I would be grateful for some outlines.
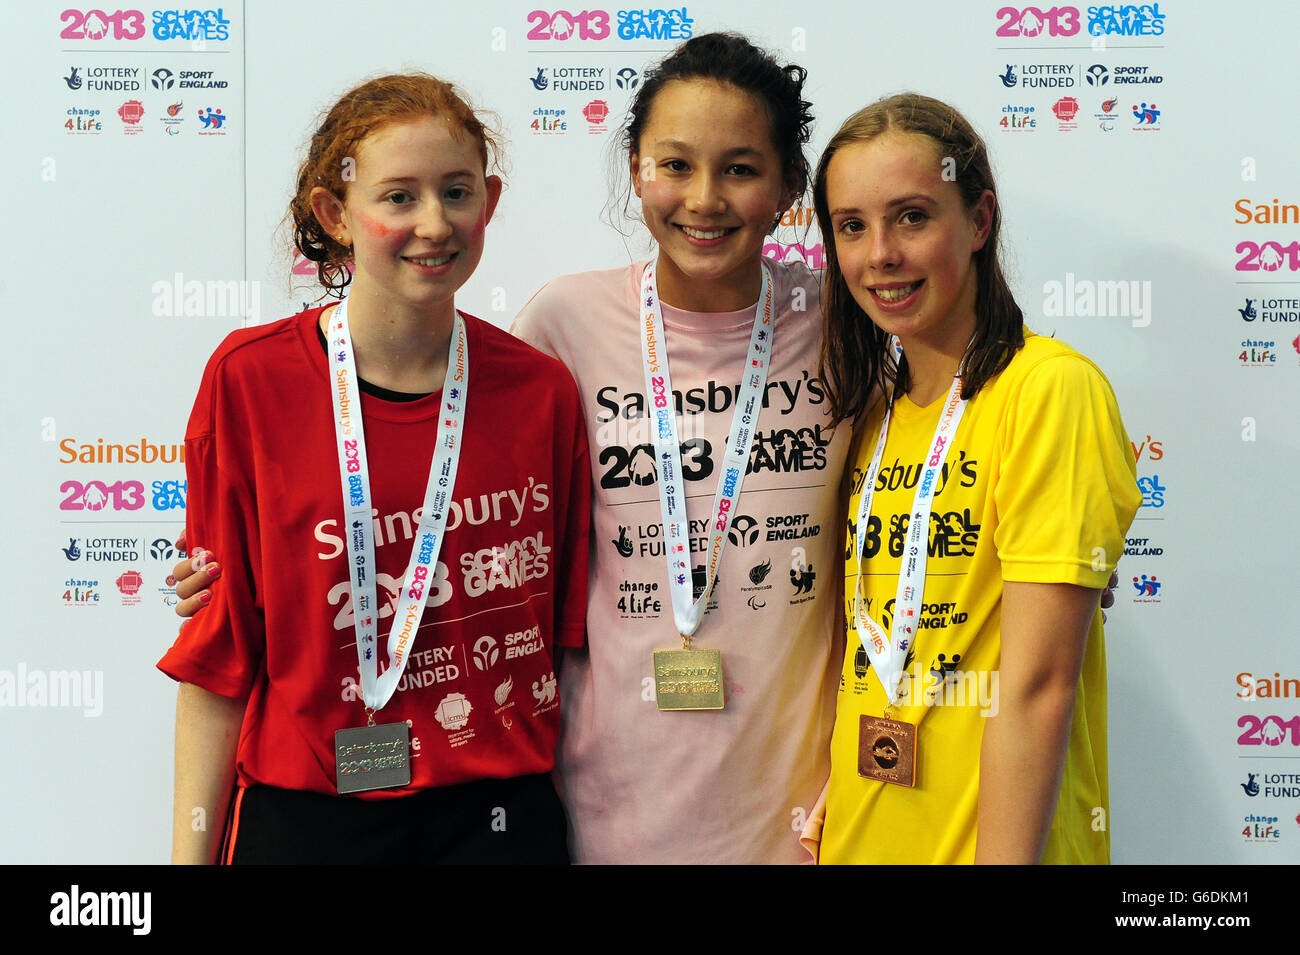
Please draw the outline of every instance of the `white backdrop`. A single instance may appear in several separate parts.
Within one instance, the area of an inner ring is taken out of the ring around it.
[[[106,11],[33,1],[7,13],[2,45],[9,76],[0,167],[10,188],[0,300],[16,346],[3,351],[7,534],[1,553],[0,731],[6,767],[0,778],[2,862],[158,862],[169,853],[173,684],[152,667],[175,635],[167,542],[183,527],[184,475],[177,449],[205,358],[230,329],[289,315],[315,296],[309,276],[293,276],[283,220],[300,151],[319,112],[365,76],[417,67],[452,80],[500,116],[508,140],[509,180],[481,265],[457,304],[501,325],[554,274],[617,265],[645,252],[644,234],[628,242],[599,219],[610,194],[607,150],[642,71],[685,36],[733,28],[808,69],[818,151],[847,114],[881,95],[910,88],[954,102],[988,138],[999,178],[1008,265],[1033,329],[1061,338],[1098,361],[1116,387],[1146,490],[1109,623],[1112,831],[1116,862],[1300,862],[1300,661],[1289,533],[1298,510],[1288,489],[1300,467],[1295,411],[1300,382],[1300,214],[1299,137],[1287,108],[1300,10],[1276,2],[1215,9],[1189,3],[1035,8],[966,3],[752,5],[735,0],[694,1],[639,21],[662,38],[620,35],[622,2],[570,13],[503,0],[449,8],[411,2],[316,2]],[[785,227],[769,253],[821,261],[818,233]],[[562,129],[531,128],[536,109],[564,110]],[[583,117],[593,99],[609,107],[604,125]]]

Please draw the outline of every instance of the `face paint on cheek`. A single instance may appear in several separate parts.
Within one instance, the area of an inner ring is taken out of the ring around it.
[[[358,215],[358,223],[368,234],[377,239],[385,239],[390,237],[397,231],[372,218],[362,215]]]

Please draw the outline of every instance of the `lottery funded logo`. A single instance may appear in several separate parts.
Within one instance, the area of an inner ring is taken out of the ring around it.
[[[93,537],[82,538],[70,537],[68,546],[60,548],[69,562],[83,561],[87,563],[128,563],[141,561],[142,557],[139,538],[121,538]]]
[[[598,93],[607,90],[609,85],[609,69],[605,67],[591,66],[556,66],[554,67],[537,67],[535,76],[530,77],[530,82],[537,92],[556,93]]]
[[[1007,89],[1015,88],[1018,84],[1021,89],[1040,89],[1057,90],[1072,89],[1078,85],[1077,67],[1073,64],[1059,63],[1026,63],[1018,64],[1008,63],[1004,72],[997,77]]]
[[[1262,795],[1266,798],[1300,798],[1300,773],[1267,772],[1255,773],[1248,772],[1246,781],[1239,784],[1245,794],[1252,799]]]
[[[1292,298],[1274,298],[1256,299],[1246,298],[1244,306],[1236,310],[1244,322],[1258,321],[1262,323],[1293,323],[1300,322],[1300,299]]]
[[[1063,131],[1077,129],[1075,118],[1079,110],[1078,100],[1070,95],[1059,99],[1052,105],[1052,110],[1058,119],[1058,128]]]
[[[141,68],[133,67],[83,65],[71,67],[69,76],[63,78],[69,89],[75,90],[84,88],[87,92],[136,92],[142,89]]]

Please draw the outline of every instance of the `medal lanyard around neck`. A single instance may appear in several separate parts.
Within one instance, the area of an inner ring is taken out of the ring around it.
[[[331,390],[343,496],[344,526],[350,561],[350,581],[363,700],[373,723],[373,712],[381,709],[391,698],[409,660],[426,601],[428,585],[441,548],[462,445],[469,373],[466,330],[462,317],[456,312],[449,348],[436,441],[418,527],[388,639],[389,667],[380,675],[376,641],[379,612],[376,588],[372,499],[356,369],[345,298],[336,308],[329,325]]]
[[[863,483],[856,522],[858,574],[854,605],[859,637],[883,686],[890,706],[896,705],[900,697],[899,677],[903,671],[907,652],[913,641],[924,589],[929,538],[928,531],[936,483],[967,403],[961,396],[961,378],[954,379],[944,403],[914,496],[900,567],[890,634],[866,611],[864,596],[864,551],[875,485],[886,443],[893,403],[886,408],[875,450]]]
[[[722,468],[709,519],[710,532],[705,588],[698,599],[693,598],[690,539],[673,394],[661,307],[653,262],[646,266],[641,285],[641,331],[646,400],[654,425],[654,445],[670,588],[675,623],[686,647],[701,623],[745,478],[754,428],[758,419],[772,353],[774,327],[773,284],[766,265],[762,266],[761,292]]]

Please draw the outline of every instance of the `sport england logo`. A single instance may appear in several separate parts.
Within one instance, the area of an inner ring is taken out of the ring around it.
[[[729,542],[738,547],[746,547],[756,542],[760,533],[759,521],[746,514],[738,514],[733,519],[728,534]]]
[[[174,74],[171,70],[164,68],[157,68],[151,75],[150,84],[156,90],[170,90],[175,84]]]
[[[637,69],[626,67],[618,70],[614,77],[616,86],[620,89],[630,90],[635,90],[640,81],[640,74]]]
[[[1109,72],[1105,66],[1101,64],[1094,64],[1086,70],[1085,75],[1086,81],[1091,86],[1103,86],[1110,82],[1110,77]]]
[[[476,668],[482,671],[488,670],[499,660],[500,652],[496,640],[490,636],[484,635],[477,640],[473,646],[473,658]]]

